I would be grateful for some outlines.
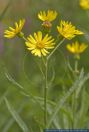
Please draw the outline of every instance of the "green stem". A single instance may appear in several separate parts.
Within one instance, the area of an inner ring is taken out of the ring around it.
[[[75,60],[75,73],[79,72],[78,71],[78,60]]]
[[[45,66],[45,82],[44,95],[44,127],[46,130],[47,126],[47,96],[48,82],[48,61],[54,53],[58,48],[64,41],[66,39],[62,39],[60,42],[49,55],[46,59]],[[44,63],[44,62],[43,61],[43,63]]]
[[[60,42],[49,55],[46,59],[45,66],[45,81],[44,94],[44,127],[46,130],[47,126],[47,96],[48,82],[48,61],[54,53],[63,42],[64,42],[65,38],[63,38]],[[44,59],[43,62],[44,64]]]
[[[25,37],[23,32],[21,32],[18,34],[16,35],[21,38],[26,41],[27,41],[27,38]]]
[[[76,91],[74,91],[72,98],[72,106],[73,118],[72,128],[76,127],[75,126],[75,124],[76,112],[77,103],[76,96]],[[78,68],[78,60],[75,60],[75,71],[74,69],[75,75],[75,80],[77,78]]]
[[[47,90],[48,86],[47,77],[48,72],[47,74],[48,70],[48,62],[46,58],[45,69],[45,82],[44,95],[44,125],[46,130],[47,124]]]
[[[73,118],[72,127],[72,129],[74,129],[75,119],[75,91],[72,96],[72,111],[73,115],[72,113]]]
[[[48,61],[54,53],[63,42],[64,42],[65,38],[63,38],[60,42],[53,50],[49,55],[47,58]]]
[[[26,41],[28,40],[24,37],[26,36],[21,37]]]

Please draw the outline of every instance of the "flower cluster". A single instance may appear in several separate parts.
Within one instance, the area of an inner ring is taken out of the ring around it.
[[[14,27],[9,27],[9,30],[5,30],[4,35],[4,37],[8,38],[12,38],[16,36],[23,38],[25,41],[26,46],[29,51],[36,56],[42,57],[40,56],[46,56],[49,52],[49,50],[53,49],[57,49],[55,48],[59,46],[56,43],[55,45],[55,40],[50,34],[49,36],[49,32],[43,36],[44,32],[40,31],[37,32],[32,35],[30,34],[26,39],[23,32],[22,33],[22,29],[25,23],[25,20],[23,19],[21,20],[17,23],[16,21],[15,23],[15,27],[13,28]],[[58,37],[60,33],[60,35],[64,38],[70,40],[76,36],[77,35],[81,35],[84,33],[76,29],[77,28],[70,23],[72,22],[65,21],[61,20],[61,21],[57,27],[58,32],[58,34],[59,32]],[[47,12],[43,11],[40,11],[38,14],[38,18],[43,22],[42,25],[44,27],[49,29],[50,30],[52,26],[52,21],[56,19],[58,13],[57,12],[52,10],[48,10]],[[76,41],[76,45],[72,44],[72,46],[68,45],[67,47],[71,52],[75,52],[73,53],[80,51],[78,52],[83,52],[84,48],[84,45],[78,46],[78,44]],[[76,47],[78,48],[75,48]]]
[[[50,119],[48,124],[47,121],[49,115],[48,114],[48,101],[52,104],[54,104],[54,102],[50,101],[47,93],[48,93],[49,84],[50,84],[54,83],[55,75],[55,68],[54,70],[53,65],[51,66],[47,65],[49,64],[49,60],[54,53],[65,40],[69,40],[68,41],[79,35],[83,35],[84,33],[78,29],[70,22],[62,20],[58,23],[60,24],[56,26],[56,30],[57,34],[55,38],[51,35],[52,22],[55,20],[58,14],[57,12],[52,10],[47,10],[49,11],[40,11],[38,14],[38,20],[39,18],[42,22],[41,26],[42,30],[39,30],[33,33],[34,34],[29,34],[29,36],[25,37],[24,33],[22,31],[23,28],[26,20],[22,19],[18,22],[15,22],[14,27],[9,27],[9,29],[4,31],[4,37],[9,38],[13,38],[17,36],[25,41],[25,45],[28,50],[33,56],[42,57],[41,61],[43,61],[39,66],[40,70],[43,75],[43,81],[44,82],[38,83],[43,85],[45,83],[44,89],[43,89],[41,93],[43,93],[42,104],[42,109],[44,112],[44,125],[42,124],[40,125],[44,127],[44,129],[48,128],[50,127],[55,115],[55,111],[54,113]],[[70,44],[70,43],[66,45],[67,50],[73,54],[75,58],[75,61],[74,70],[71,66],[69,62],[68,65],[69,71],[68,75],[66,76],[68,82],[68,76],[71,83],[73,83],[73,79],[74,79],[74,83],[72,87],[71,87],[66,95],[65,94],[62,100],[65,100],[65,97],[67,97],[66,100],[71,94],[71,102],[69,101],[68,107],[69,109],[67,110],[71,110],[70,108],[72,108],[73,111],[73,112],[71,115],[73,118],[77,111],[76,106],[76,102],[78,99],[76,95],[79,95],[81,91],[80,92],[81,88],[80,85],[81,87],[88,78],[89,80],[89,76],[88,73],[85,77],[83,70],[79,71],[78,66],[78,61],[80,58],[80,54],[83,53],[88,46],[88,45],[84,43],[79,43],[80,42],[76,41],[75,42]],[[81,1],[80,5],[85,9],[88,9],[89,7],[89,0],[79,0]],[[75,125],[75,121],[73,119],[71,124],[72,126]],[[60,93],[62,93],[68,90],[64,89],[63,88],[63,92]],[[49,74],[49,68],[50,70],[50,77]],[[65,86],[66,82],[62,85]],[[84,94],[86,91],[83,90]],[[70,72],[70,70],[72,74],[69,74]],[[74,108],[76,109],[73,110],[73,107]],[[71,107],[71,105],[72,103],[72,107]],[[50,83],[49,81],[50,79]],[[83,80],[83,84],[82,82]]]

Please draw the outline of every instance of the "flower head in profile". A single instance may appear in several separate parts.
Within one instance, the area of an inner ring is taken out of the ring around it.
[[[61,20],[59,27],[58,25],[57,28],[59,33],[65,38],[69,40],[70,40],[76,36],[77,35],[82,35],[84,33],[76,29],[76,27],[71,24],[72,23],[67,21],[67,22]]]
[[[74,54],[77,59],[81,58],[80,57],[80,54],[83,53],[88,46],[89,45],[84,44],[86,43],[82,43],[80,44],[77,40],[76,42],[71,44],[67,44],[67,48],[70,52]]]
[[[88,10],[89,8],[89,0],[80,0],[80,5],[83,9]]]
[[[38,57],[45,56],[49,53],[48,51],[49,49],[53,49],[54,47],[54,43],[55,45],[54,40],[52,37],[53,36],[48,36],[48,34],[46,34],[43,38],[42,33],[41,31],[36,32],[38,33],[34,33],[34,38],[32,35],[28,35],[30,36],[28,37],[26,43],[27,49],[31,51],[31,53],[35,55],[36,56],[40,56]]]
[[[8,38],[12,38],[16,36],[16,35],[21,36],[23,33],[21,31],[24,25],[25,21],[23,18],[22,20],[21,20],[17,23],[16,21],[15,23],[15,27],[13,28],[14,27],[9,27],[9,30],[5,30],[4,35],[4,37]]]
[[[48,10],[47,12],[43,11],[41,11],[38,13],[38,17],[42,22],[43,20],[43,24],[41,24],[45,27],[50,28],[52,26],[51,22],[56,19],[57,15],[57,12],[52,10]]]

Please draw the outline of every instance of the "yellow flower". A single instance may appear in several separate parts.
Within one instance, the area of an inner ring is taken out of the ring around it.
[[[44,11],[42,12],[41,10],[39,14],[38,12],[38,18],[43,21],[43,24],[42,25],[49,28],[52,26],[51,22],[56,19],[57,15],[57,12],[56,11],[48,10],[47,13]]]
[[[73,38],[77,35],[82,35],[84,33],[76,29],[76,27],[71,24],[72,23],[67,21],[67,22],[61,20],[60,24],[61,25],[57,26],[58,31],[61,35],[67,39],[71,40]]]
[[[67,48],[71,53],[75,54],[75,56],[79,59],[80,58],[79,55],[80,54],[83,52],[84,52],[84,50],[89,46],[84,43],[82,43],[80,44],[77,40],[76,42],[71,44],[67,44]]]
[[[4,35],[4,37],[8,38],[12,38],[16,36],[16,35],[20,36],[24,34],[21,32],[21,31],[24,25],[25,21],[24,19],[23,19],[18,22],[20,23],[15,22],[15,28],[11,27],[9,27],[9,30],[5,30]]]
[[[36,56],[37,56],[41,57],[42,55],[45,56],[49,53],[47,50],[55,48],[54,47],[54,43],[55,45],[54,40],[52,37],[53,36],[48,36],[48,34],[46,34],[43,38],[42,33],[41,31],[36,32],[38,33],[34,33],[34,37],[31,35],[29,35],[28,39],[27,37],[26,45],[29,51],[30,49],[31,53],[35,55]]]
[[[80,0],[80,6],[84,9],[86,10],[89,9],[89,0]]]

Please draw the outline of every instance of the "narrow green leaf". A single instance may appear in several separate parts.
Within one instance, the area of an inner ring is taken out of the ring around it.
[[[6,120],[8,120],[5,125],[5,126],[2,131],[3,132],[8,132],[10,128],[11,128],[15,121],[13,117],[11,117]],[[22,112],[23,108],[28,104],[29,100],[25,99],[24,98],[22,102],[21,102],[17,111],[18,114]],[[31,128],[30,129],[31,131]]]
[[[64,114],[66,116],[66,120],[69,122],[67,123],[69,127],[70,125],[73,121],[72,117],[72,113],[71,109],[66,107],[62,107],[60,110],[62,114]],[[64,124],[64,126],[65,126],[65,125]]]
[[[62,99],[60,100],[59,101],[56,106],[54,112],[53,111],[52,115],[50,119],[47,127],[49,128],[51,124],[55,118],[57,114],[67,100],[70,96],[78,87],[82,87],[85,82],[85,80],[86,82],[89,77],[89,74],[87,74],[84,78],[84,73],[83,69],[82,69],[78,78],[74,83],[73,85]]]
[[[24,87],[15,80],[14,81],[14,77],[13,79],[12,76],[7,72],[5,72],[5,75],[8,80],[13,84],[17,86],[19,89],[20,87],[21,92],[20,90],[21,94],[22,94],[27,97],[30,98],[34,99],[34,101],[39,102],[40,102],[41,105],[41,102],[43,106],[44,98],[37,96],[32,95],[31,91],[29,94],[25,91]],[[49,100],[47,100],[47,103],[52,105],[56,105],[53,101]]]
[[[15,85],[19,87],[20,89],[24,89],[23,86],[22,86],[11,77],[9,73],[5,72],[5,75],[7,79]]]
[[[15,110],[11,104],[9,102],[6,97],[4,99],[7,107],[9,111],[14,119],[18,124],[20,128],[21,128],[23,132],[30,132],[27,126],[24,121],[23,121],[19,115]]]
[[[8,89],[0,98],[0,106],[3,101],[5,97],[8,93]]]
[[[75,127],[80,128],[84,128],[86,124],[86,120],[87,121],[89,121],[88,115],[89,105],[89,96],[85,89],[84,87],[81,94],[81,102],[79,111],[77,113],[76,118],[75,122],[76,120],[75,124],[76,122]],[[88,117],[88,120],[87,119]]]
[[[56,117],[53,121],[54,126],[58,129],[61,129],[61,127],[59,123],[58,117]],[[51,108],[47,106],[47,111],[50,116],[52,113],[52,108]]]

